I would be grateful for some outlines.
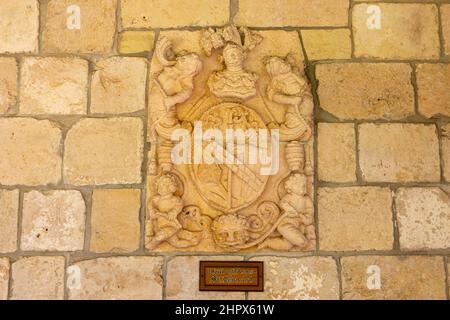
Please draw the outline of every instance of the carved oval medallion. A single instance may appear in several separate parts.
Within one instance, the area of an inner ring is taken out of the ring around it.
[[[260,143],[260,129],[267,129],[261,117],[253,110],[241,104],[226,102],[212,107],[200,116],[203,133],[206,133],[208,129],[216,129],[222,133],[223,140],[221,144],[223,152],[220,158],[222,152],[214,153],[215,163],[209,164],[204,163],[190,165],[190,172],[201,197],[211,206],[225,213],[230,213],[246,207],[255,202],[264,190],[269,176],[260,175],[261,165],[259,155],[261,146],[270,150],[270,141],[265,145]],[[203,141],[203,153],[211,145],[211,141]],[[253,146],[256,151],[256,159],[250,150]]]

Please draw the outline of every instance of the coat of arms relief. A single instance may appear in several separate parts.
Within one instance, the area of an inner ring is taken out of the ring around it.
[[[221,28],[198,31],[167,31],[161,33],[152,62],[150,80],[148,139],[150,143],[148,158],[146,237],[146,248],[151,251],[246,252],[269,250],[286,251],[313,250],[315,246],[313,191],[313,100],[309,83],[304,73],[303,57],[297,33],[282,31],[255,31],[231,25]]]

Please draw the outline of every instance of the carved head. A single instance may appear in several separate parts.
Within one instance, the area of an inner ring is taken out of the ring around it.
[[[245,60],[245,53],[242,47],[238,45],[232,43],[228,43],[223,50],[223,58],[225,63],[228,68],[242,68],[243,61]]]
[[[170,174],[167,173],[160,177],[157,182],[157,193],[162,196],[174,194],[177,190],[178,188],[178,184],[177,180],[174,175]]]
[[[242,245],[246,243],[250,238],[248,231],[248,225],[246,219],[235,214],[230,214],[226,215],[223,215],[215,219],[212,224],[211,228],[213,232],[214,239],[217,244],[222,247],[231,248],[238,245]]]
[[[177,61],[176,68],[182,73],[185,75],[189,76],[193,76],[197,75],[200,71],[202,67],[202,62],[200,58],[197,54],[193,53],[187,53],[189,54],[182,55],[178,57],[177,56]]]
[[[266,69],[270,76],[274,76],[288,73],[292,71],[292,66],[287,62],[281,58],[280,57],[272,56],[274,57],[269,57],[265,62]]]
[[[184,229],[188,231],[194,232],[198,232],[202,231],[204,227],[203,224],[202,219],[202,215],[199,207],[192,205],[183,208],[182,212],[178,215],[178,219],[183,228]]]
[[[294,173],[296,174],[291,174],[288,178],[285,183],[285,189],[288,194],[305,195],[307,192],[306,186],[307,184],[307,179],[305,175],[304,174]]]

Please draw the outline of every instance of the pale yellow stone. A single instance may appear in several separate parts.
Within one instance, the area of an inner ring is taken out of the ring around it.
[[[285,258],[269,256],[251,258],[252,261],[264,261],[264,292],[249,292],[249,300],[316,300],[320,299],[327,300],[335,300],[339,299],[339,286],[336,261],[332,258],[328,257],[321,257]]]
[[[355,129],[353,124],[319,123],[318,126],[318,167],[319,179],[323,181],[336,182],[351,182],[356,181],[356,144]]]
[[[162,28],[192,26],[220,26],[226,24],[229,19],[229,0],[192,0],[188,1],[180,0],[163,1],[157,0],[123,0],[121,3],[122,25],[125,28]]]
[[[391,207],[392,205],[392,197],[389,188],[373,187],[343,187],[341,188],[319,188],[318,193],[319,237],[320,249],[326,251],[376,250],[391,250],[393,246],[393,227]]]
[[[0,53],[18,53],[22,52],[31,53],[37,53],[38,47],[39,17],[39,4],[37,0],[23,0],[19,1],[13,0],[2,0],[0,7]]]
[[[0,301],[2,300],[6,300],[8,296],[9,280],[9,274],[10,266],[8,258],[0,258]]]
[[[439,148],[436,129],[435,125],[415,124],[363,124],[359,126],[359,159],[362,175],[364,180],[370,182],[410,182],[415,181],[432,182],[436,182],[440,181],[440,171]]]
[[[441,151],[443,163],[443,173],[444,179],[448,182],[450,182],[450,124],[446,124],[448,125],[443,126],[441,130],[441,137],[442,151]]]
[[[64,178],[67,183],[77,185],[128,184],[141,183],[141,168],[143,157],[143,125],[140,118],[122,118],[96,119],[91,118],[79,120],[68,132],[65,143],[64,164]]]
[[[65,261],[64,257],[54,256],[38,256],[22,258],[12,264],[12,289],[11,300],[62,300],[64,296],[64,275]]]
[[[21,249],[25,251],[71,251],[82,250],[84,245],[85,218],[86,208],[82,195],[79,191],[71,190],[54,190],[45,192],[33,191],[24,193],[23,207]]]
[[[18,221],[19,199],[19,190],[0,190],[0,253],[7,253],[16,251],[17,247],[17,229]]]
[[[350,29],[332,29],[320,30],[310,29],[301,31],[302,40],[309,60],[341,59],[351,59],[351,46]]]
[[[97,189],[93,191],[91,221],[91,233],[90,250],[96,252],[131,252],[139,249],[140,229],[139,214],[141,205],[140,200],[141,193],[139,189]]]
[[[29,118],[9,118],[7,119],[0,119],[0,184],[7,185],[29,185],[34,186],[38,185],[55,184],[59,182],[61,177],[61,130],[53,123],[47,120],[37,120]]]
[[[444,41],[444,50],[446,55],[450,57],[450,4],[444,4],[440,7],[442,30]]]
[[[38,58],[31,57],[24,59],[21,69],[21,79],[20,114],[85,114],[87,109],[88,61],[77,58],[56,58],[52,57]]]
[[[348,18],[349,0],[316,0],[312,2],[307,0],[266,0],[262,1],[248,0],[239,0],[239,10],[234,20],[237,25],[243,25],[251,27],[273,27],[296,26],[348,26]]]
[[[13,58],[8,57],[0,58],[0,71],[1,69],[0,78],[0,115],[5,114],[10,114],[15,112],[18,90],[17,86],[18,70],[16,60]]]
[[[424,300],[438,299],[442,300],[446,299],[445,289],[445,275],[443,257],[421,256],[370,256],[343,257],[341,260],[342,272],[342,282],[343,298],[346,299],[368,300],[366,299],[387,300]],[[380,271],[381,281],[381,285],[379,289],[370,289],[374,284],[374,277],[377,277],[376,271]]]
[[[181,257],[175,257],[167,263],[167,282],[165,292],[166,299],[173,300],[221,300],[225,299],[230,300],[241,300],[245,299],[245,292],[225,292],[203,291],[199,291],[199,265],[200,261],[241,261],[243,257],[235,256],[183,256]]]
[[[114,57],[97,62],[91,84],[91,104],[90,109],[92,113],[111,114],[115,114],[132,113],[141,110],[145,108],[145,98],[147,71],[147,64],[144,58]]]
[[[418,98],[419,112],[423,115],[429,118],[435,116],[445,116],[450,117],[450,64],[419,64],[416,69],[416,73],[418,90]]]
[[[342,120],[357,119],[367,119],[371,120],[380,119],[392,120],[405,118],[414,114],[414,91],[411,82],[411,68],[409,64],[391,63],[334,63],[330,64],[319,64],[316,68],[316,77],[319,82],[318,91],[321,108]]]
[[[67,286],[69,293],[69,299],[76,300],[90,300],[94,299],[99,300],[144,300],[162,299],[162,289],[163,285],[162,274],[163,258],[159,257],[115,257],[111,258],[101,258],[92,260],[82,261],[68,267],[67,272],[68,276],[67,281]]]
[[[79,0],[75,1],[71,0],[49,0],[47,6],[42,42],[44,51],[51,53],[107,53],[112,51],[115,34],[116,24],[116,12],[117,0]],[[80,18],[81,24],[80,29],[74,28],[71,25],[74,15],[73,11],[68,11],[72,5],[77,5],[80,10]]]
[[[153,31],[124,31],[119,34],[119,42],[118,51],[122,54],[127,54],[148,53],[153,50],[155,35]]]
[[[352,16],[352,22],[356,57],[361,57],[387,59],[435,59],[439,58],[440,46],[439,42],[438,21],[438,10],[435,4],[401,4],[384,3],[376,5],[379,7],[381,16],[381,29],[368,28],[368,20],[371,21],[373,14],[367,13],[368,8],[372,4],[358,4],[353,7]]]
[[[437,186],[433,188],[400,188],[396,194],[396,206],[401,248],[409,250],[444,249],[450,248],[450,196]]]

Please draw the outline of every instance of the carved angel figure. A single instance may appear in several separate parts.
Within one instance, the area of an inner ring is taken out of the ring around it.
[[[238,30],[235,26],[229,26],[222,29],[215,30],[211,29],[205,31],[201,42],[204,50],[207,55],[211,55],[212,50],[224,47],[223,51],[222,60],[224,64],[224,69],[213,73],[208,81],[208,85],[212,93],[219,98],[230,98],[247,99],[256,95],[256,83],[258,76],[251,72],[246,71],[243,65],[247,52],[251,50],[262,41],[262,37],[252,32],[245,28],[240,28],[244,35],[244,43],[242,43],[240,34]]]
[[[311,135],[311,129],[307,122],[304,120],[304,116],[311,116],[313,111],[313,102],[307,81],[294,69],[290,63],[279,57],[273,57],[267,58],[266,65],[267,71],[272,78],[267,88],[267,95],[269,99],[274,102],[286,105],[286,111],[284,123],[280,127],[281,130],[280,135],[284,135],[283,140],[287,141],[299,139],[308,140]]]
[[[283,211],[283,218],[278,225],[277,230],[281,237],[266,239],[262,244],[257,247],[261,249],[267,248],[275,250],[291,250],[294,246],[302,248],[306,247],[310,241],[315,240],[314,217],[313,203],[306,191],[307,180],[306,176],[302,174],[296,173],[289,176],[285,183],[285,189],[287,194],[280,200],[280,206]]]
[[[157,58],[164,68],[154,80],[155,87],[159,89],[159,105],[154,106],[155,113],[157,116],[151,128],[151,140],[152,144],[150,158],[150,172],[156,175],[156,148],[158,137],[168,140],[170,140],[173,130],[181,126],[177,114],[176,105],[187,101],[192,95],[194,88],[194,78],[200,71],[202,67],[202,63],[199,56],[194,53],[190,53],[175,55],[172,50],[172,44],[167,38],[163,37],[157,42],[156,53]]]

